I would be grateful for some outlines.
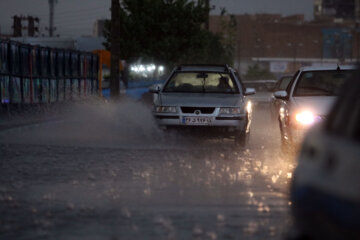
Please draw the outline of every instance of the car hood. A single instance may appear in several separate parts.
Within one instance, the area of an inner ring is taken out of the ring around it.
[[[235,106],[240,106],[243,102],[243,97],[238,94],[220,94],[198,93],[161,93],[158,99],[158,105],[177,106],[195,106],[212,107]]]
[[[319,115],[328,115],[328,114],[336,99],[336,97],[332,96],[317,96],[313,97],[295,97],[294,99],[294,103],[295,107],[297,110],[301,109],[308,110],[312,111],[314,114]]]

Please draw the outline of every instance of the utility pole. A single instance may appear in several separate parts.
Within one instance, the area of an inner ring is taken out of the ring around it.
[[[111,64],[110,75],[111,73],[110,80],[110,97],[114,100],[118,99],[120,92],[120,84],[119,80],[120,74],[119,75],[120,45],[120,5],[119,0],[111,0]]]
[[[49,36],[52,37],[53,37],[54,29],[55,31],[54,22],[54,8],[56,1],[57,0],[49,0],[49,29],[48,27],[49,32]]]

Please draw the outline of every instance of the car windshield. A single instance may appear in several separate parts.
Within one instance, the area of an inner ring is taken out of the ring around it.
[[[173,75],[171,79],[164,88],[164,92],[177,92],[200,93],[239,93],[239,90],[236,84],[233,80],[228,73],[222,73],[188,72],[178,72]]]
[[[297,84],[293,95],[296,96],[337,96],[341,87],[347,78],[351,76],[354,71],[352,70],[335,70],[331,71],[327,70],[325,71],[309,71],[302,73],[299,80]]]

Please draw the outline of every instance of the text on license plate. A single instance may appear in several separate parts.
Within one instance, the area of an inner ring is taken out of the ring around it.
[[[212,118],[208,117],[183,117],[183,124],[190,125],[207,125],[211,124],[212,120]]]

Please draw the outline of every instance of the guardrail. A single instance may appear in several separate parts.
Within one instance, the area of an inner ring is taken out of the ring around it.
[[[91,95],[98,94],[98,56],[92,53],[66,49],[53,48],[29,45],[11,41],[0,40],[0,97],[1,105],[6,107],[39,104],[49,104],[58,102],[62,102]]]

